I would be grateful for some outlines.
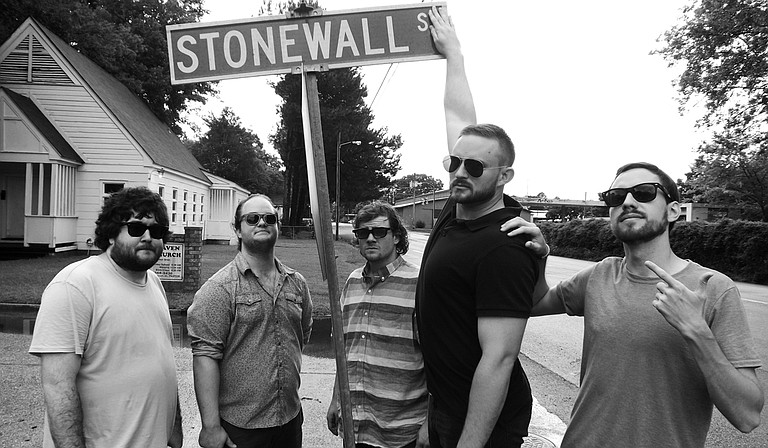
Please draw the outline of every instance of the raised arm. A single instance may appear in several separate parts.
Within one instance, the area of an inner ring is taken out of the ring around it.
[[[468,125],[477,123],[476,113],[472,96],[465,70],[464,59],[461,48],[452,20],[445,10],[441,8],[433,7],[429,14],[431,22],[430,31],[438,51],[446,57],[446,79],[444,99],[444,104],[448,150],[452,149],[458,139],[461,130]]]
[[[63,448],[85,448],[85,442],[83,428],[83,417],[80,399],[76,383],[76,379],[81,363],[81,357],[74,353],[49,353],[41,355],[41,378],[47,415],[50,430],[55,446]]]

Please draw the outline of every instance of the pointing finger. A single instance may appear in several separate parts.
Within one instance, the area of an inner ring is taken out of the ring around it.
[[[651,261],[646,261],[644,264],[661,279],[666,282],[669,286],[673,286],[674,284],[678,283],[672,276],[663,269]]]

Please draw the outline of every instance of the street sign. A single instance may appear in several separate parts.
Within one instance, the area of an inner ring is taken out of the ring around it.
[[[265,16],[236,21],[184,24],[167,26],[167,38],[172,84],[179,84],[255,76],[299,72],[303,66],[328,69],[395,62],[415,61],[442,58],[435,48],[429,30],[428,11],[434,6],[446,8],[444,1],[434,3],[326,12],[308,17]]]

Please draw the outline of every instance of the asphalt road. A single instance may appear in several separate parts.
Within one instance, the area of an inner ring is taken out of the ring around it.
[[[534,318],[529,320],[521,350],[521,359],[530,378],[535,398],[551,413],[567,424],[573,402],[578,391],[583,333],[583,318],[560,315]],[[756,372],[764,390],[768,393],[768,334],[765,330],[768,326],[768,287],[737,282],[743,300],[751,332],[764,365]],[[706,448],[768,448],[768,407],[764,407],[762,415],[763,424],[750,434],[745,435],[734,429],[715,408]],[[551,256],[547,265],[547,278],[551,285],[569,277],[593,263],[584,261]],[[410,236],[411,248],[405,258],[419,265],[427,237],[427,233],[411,232]]]

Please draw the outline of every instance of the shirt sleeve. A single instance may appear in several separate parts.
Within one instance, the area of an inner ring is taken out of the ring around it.
[[[49,285],[42,295],[41,304],[35,323],[32,342],[29,351],[32,355],[39,355],[45,353],[73,353],[83,356],[87,339],[90,329],[93,305],[77,287],[66,282],[60,281]]]
[[[302,323],[303,341],[305,345],[308,343],[311,335],[313,322],[312,313],[313,309],[313,305],[310,292],[306,281],[301,275],[300,278],[302,286]]]
[[[222,359],[233,319],[230,293],[226,290],[222,284],[214,283],[206,283],[195,295],[193,302],[187,313],[187,324],[193,356],[206,356],[218,360]]]
[[[737,368],[757,368],[762,366],[762,362],[757,352],[751,335],[742,301],[737,287],[726,276],[717,275],[709,281],[708,287],[714,286],[716,298],[710,311],[709,307],[705,307],[705,315],[712,332],[727,359]]]
[[[522,247],[517,245],[507,244],[493,249],[483,257],[477,267],[477,280],[475,288],[476,296],[476,309],[478,317],[505,317],[526,318],[530,317],[532,306],[532,294],[538,274],[538,267],[530,252]]]
[[[574,316],[584,316],[585,298],[588,281],[594,269],[594,265],[582,270],[572,277],[559,283],[556,287],[557,297],[563,304],[567,314]]]

